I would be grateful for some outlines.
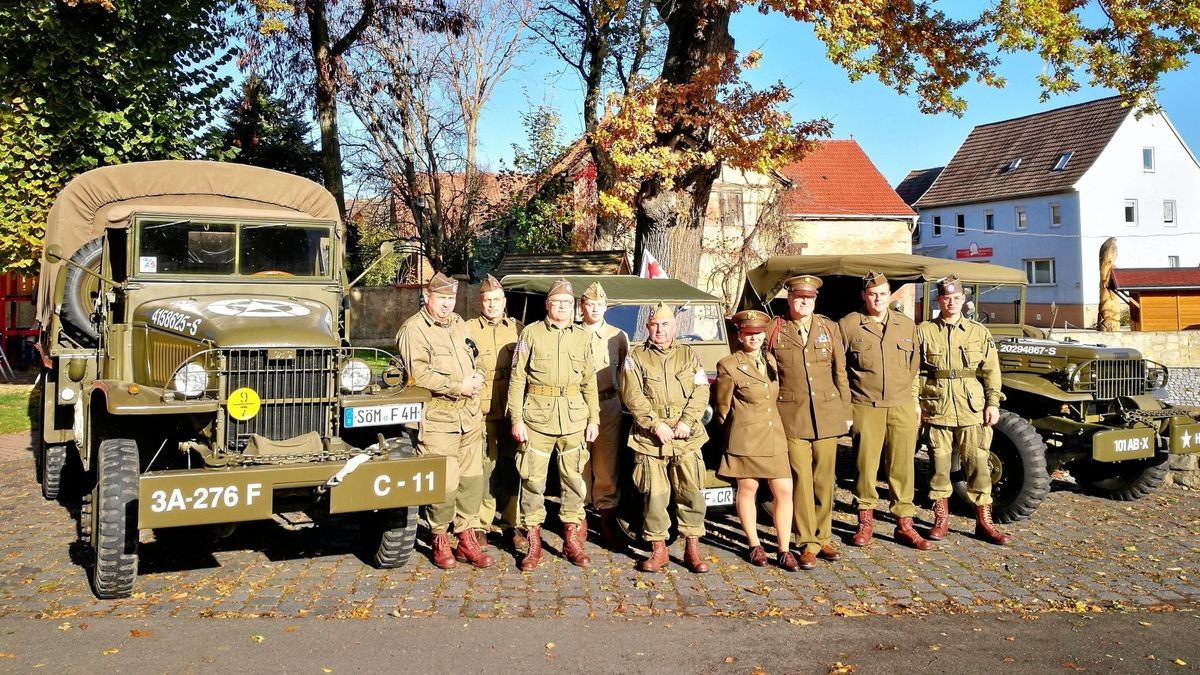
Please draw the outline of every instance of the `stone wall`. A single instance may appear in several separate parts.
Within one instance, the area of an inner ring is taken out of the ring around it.
[[[1092,330],[1053,330],[1053,339],[1063,340],[1067,337],[1087,343],[1136,348],[1142,353],[1143,357],[1161,363],[1169,368],[1200,367],[1200,331],[1142,332],[1125,331],[1111,332],[1099,332]]]

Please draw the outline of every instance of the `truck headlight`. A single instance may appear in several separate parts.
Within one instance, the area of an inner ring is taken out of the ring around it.
[[[364,361],[357,359],[351,359],[343,365],[340,371],[340,386],[343,391],[351,393],[361,392],[371,382],[372,374],[370,366]]]
[[[1147,370],[1146,381],[1146,386],[1147,390],[1162,389],[1166,387],[1168,380],[1168,372],[1166,368],[1158,367],[1152,367]]]
[[[197,363],[188,363],[177,371],[172,383],[174,389],[186,397],[195,397],[204,393],[208,385],[208,374],[204,367]]]

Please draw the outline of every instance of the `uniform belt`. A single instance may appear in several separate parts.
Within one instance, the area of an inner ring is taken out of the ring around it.
[[[611,389],[599,393],[598,395],[599,401],[605,401],[613,398],[617,396],[617,389]]]
[[[559,387],[536,385],[530,384],[527,389],[527,393],[542,396],[550,396],[557,397],[569,395],[575,395],[580,393],[580,388],[577,384],[565,387]]]
[[[656,409],[657,414],[663,419],[669,420],[679,418],[682,414],[682,408],[676,407],[665,407]]]
[[[950,379],[973,378],[977,376],[977,371],[973,369],[950,369],[946,370],[929,370],[925,371],[926,377],[933,379]]]
[[[470,399],[468,398],[451,399],[446,397],[434,396],[429,401],[430,405],[434,407],[449,408],[460,408],[464,407]]]

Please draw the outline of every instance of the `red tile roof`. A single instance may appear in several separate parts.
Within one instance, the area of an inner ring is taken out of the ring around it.
[[[851,140],[827,140],[816,150],[799,161],[781,169],[780,173],[796,185],[784,192],[781,201],[781,209],[785,216],[811,215],[824,216],[914,216],[915,212],[901,199],[855,141]]]
[[[1200,268],[1135,268],[1123,269],[1117,268],[1114,272],[1118,287],[1123,290],[1148,289],[1165,289],[1200,288]]]

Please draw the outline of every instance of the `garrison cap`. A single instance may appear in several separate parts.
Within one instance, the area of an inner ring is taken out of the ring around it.
[[[427,290],[431,293],[446,295],[456,295],[458,285],[458,281],[443,274],[444,273],[438,272],[428,281]]]
[[[560,277],[553,282],[549,291],[546,297],[551,297],[557,295],[569,295],[574,297],[573,288],[569,281],[562,277]]]
[[[888,283],[886,276],[882,273],[871,270],[863,277],[863,290],[868,289],[883,285]]]
[[[649,320],[670,320],[674,318],[674,313],[673,308],[660,301],[656,306]]]
[[[602,286],[599,282],[594,282],[587,287],[581,298],[595,300],[607,300],[607,296]]]
[[[958,275],[950,275],[937,281],[936,287],[939,295],[951,294],[957,292],[963,292],[964,290]]]
[[[770,321],[769,316],[760,311],[754,310],[744,310],[734,315],[731,320],[738,328],[741,332],[748,333],[757,333],[764,332]]]
[[[501,283],[492,274],[487,274],[480,287],[480,293],[484,293],[499,290],[503,290]]]
[[[823,283],[821,279],[812,275],[801,275],[788,278],[785,284],[789,292],[794,293],[803,297],[816,297],[819,289]]]

